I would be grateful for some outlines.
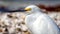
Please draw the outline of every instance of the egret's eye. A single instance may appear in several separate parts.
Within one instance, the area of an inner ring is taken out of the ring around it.
[[[29,12],[31,11],[31,8],[25,8],[26,11]]]

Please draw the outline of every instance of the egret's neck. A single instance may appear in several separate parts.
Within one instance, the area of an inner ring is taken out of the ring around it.
[[[33,14],[43,14],[42,11],[31,11],[33,12],[27,13],[28,15]]]
[[[42,11],[36,11],[34,12],[31,13],[37,13],[42,14]]]

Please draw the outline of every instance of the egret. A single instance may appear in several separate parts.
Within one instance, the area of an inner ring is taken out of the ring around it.
[[[59,32],[60,32],[59,28],[53,20],[54,19],[52,19],[46,14],[42,12],[44,11],[40,10],[40,8],[38,6],[34,5],[29,5],[31,6],[27,6],[25,9],[27,13],[28,12],[30,14],[25,17],[25,22],[27,26],[30,30],[32,33],[30,34],[60,34]]]

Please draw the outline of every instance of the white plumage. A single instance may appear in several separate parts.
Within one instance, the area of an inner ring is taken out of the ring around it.
[[[32,33],[30,34],[60,34],[59,32],[59,28],[58,27],[52,19],[47,15],[41,12],[43,11],[39,10],[41,9],[39,8],[38,7],[34,5],[31,5],[25,8],[31,8],[30,12],[29,10],[29,15],[26,16],[25,21],[26,24],[31,31]]]

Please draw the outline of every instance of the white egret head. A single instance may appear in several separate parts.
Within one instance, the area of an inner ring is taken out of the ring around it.
[[[40,10],[40,8],[38,6],[34,5],[30,5],[25,8],[26,12],[30,13],[39,12]]]

